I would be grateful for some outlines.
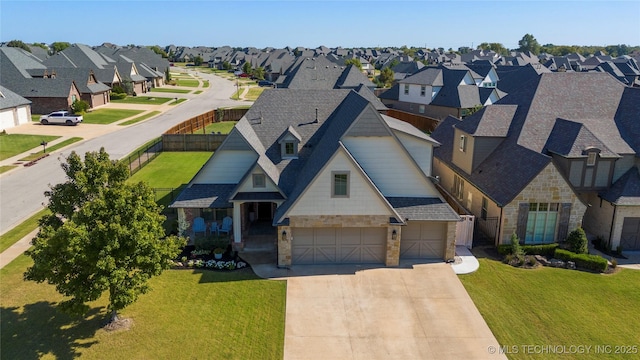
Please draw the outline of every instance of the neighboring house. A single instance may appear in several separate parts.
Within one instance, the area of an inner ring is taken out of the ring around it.
[[[278,88],[299,89],[354,89],[362,84],[372,89],[376,87],[355,65],[342,66],[330,61],[324,56],[316,57],[300,57],[291,70],[277,79],[276,84]]]
[[[116,61],[105,55],[97,52],[85,45],[79,44],[74,44],[64,50],[53,55],[43,61],[44,66],[52,68],[80,68],[90,70],[95,74],[97,80],[107,85],[112,88],[117,85],[122,85],[122,78],[116,65]]]
[[[549,243],[563,241],[571,230],[582,225],[591,235],[603,237],[614,250],[619,245],[625,250],[640,250],[640,121],[640,89],[626,87],[607,73],[544,73],[494,104],[461,121],[452,117],[445,119],[431,136],[443,145],[435,150],[434,173],[440,176],[442,186],[477,218],[479,227],[499,244],[508,243],[513,232],[525,243]]]
[[[493,68],[484,75],[479,75],[463,65],[456,65],[446,66],[442,65],[437,67],[425,67],[415,74],[397,82],[400,89],[397,90],[398,98],[394,98],[387,94],[380,97],[384,104],[395,109],[426,116],[437,119],[443,119],[450,115],[463,118],[480,107],[492,104],[505,95],[494,87],[497,82],[497,74]],[[395,89],[388,94],[396,94]]]
[[[9,47],[0,47],[0,85],[31,101],[31,112],[35,114],[44,114],[59,110],[69,110],[74,100],[81,99],[81,94],[73,79],[65,78],[55,78],[39,60],[31,54],[21,49]],[[33,77],[31,73],[39,73],[41,77]]]
[[[40,70],[30,71],[33,77],[44,78],[50,77],[52,78],[69,79],[74,81],[81,95],[81,99],[87,102],[91,108],[95,108],[99,106],[104,105],[110,102],[110,98],[111,88],[105,84],[98,81],[92,70],[76,68],[49,68],[43,76]]]
[[[24,124],[30,123],[31,119],[31,101],[0,85],[0,129],[1,131]]]
[[[431,178],[431,163],[433,148],[439,144],[411,125],[379,113],[374,105],[353,90],[304,90],[274,89],[264,92],[170,207],[178,209],[178,217],[192,223],[194,218],[203,217],[207,221],[221,221],[225,216],[233,215],[233,244],[248,249],[254,245],[252,236],[264,226],[272,230],[265,231],[277,242],[278,265],[361,263],[376,263],[396,267],[401,259],[452,259],[455,252],[455,227],[460,218],[441,197]]]

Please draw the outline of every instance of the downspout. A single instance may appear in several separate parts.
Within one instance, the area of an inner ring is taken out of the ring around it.
[[[607,250],[612,250],[612,240],[614,225],[616,221],[616,215],[617,207],[615,204],[611,203],[614,207],[613,215],[610,229],[610,233],[609,237],[608,244],[609,245]]]
[[[500,206],[500,215],[498,225],[498,231],[496,239],[494,242],[494,245],[497,246],[501,237],[502,226],[503,216],[503,208],[504,207]]]

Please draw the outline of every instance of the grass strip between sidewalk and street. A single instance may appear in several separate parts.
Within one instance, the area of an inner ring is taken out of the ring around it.
[[[79,137],[72,137],[52,146],[46,148],[47,153],[50,153],[67,146],[73,143],[83,140],[83,138]],[[39,158],[45,154],[44,150],[31,154],[19,160],[22,161],[31,161],[35,160]]]
[[[117,125],[124,126],[129,125],[148,119],[157,115],[161,113],[160,111],[153,111],[148,113],[122,123],[121,123]]]
[[[117,109],[98,109],[84,115],[83,123],[94,124],[110,124],[117,121],[140,114],[145,111],[143,110]]]
[[[48,213],[49,209],[43,209],[38,212],[29,218],[10,230],[0,236],[0,252],[2,252],[23,238],[38,227],[38,222],[41,217]]]

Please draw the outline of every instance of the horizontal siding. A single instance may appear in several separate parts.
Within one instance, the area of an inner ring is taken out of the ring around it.
[[[206,163],[201,171],[196,177],[193,182],[195,184],[235,184],[241,181],[243,177],[257,159],[257,155],[252,151],[241,151],[232,150],[228,151],[219,151]]]
[[[433,145],[427,141],[418,139],[412,136],[397,132],[395,132],[398,138],[419,166],[425,175],[430,176],[432,172],[432,167]]]
[[[253,174],[264,174],[264,172],[259,169],[254,169],[254,171],[243,181],[238,190],[238,192],[275,192],[280,191],[265,173],[265,187],[261,188],[253,188]]]
[[[303,194],[298,201],[290,210],[288,214],[291,216],[300,215],[392,215],[386,204],[381,200],[379,196],[371,187],[343,151],[339,150],[340,151],[325,168]],[[350,196],[347,198],[331,198],[332,171],[350,171],[349,186]]]
[[[343,139],[344,144],[369,177],[385,196],[436,196],[429,187],[428,181],[406,153],[394,138],[360,138],[348,137]]]

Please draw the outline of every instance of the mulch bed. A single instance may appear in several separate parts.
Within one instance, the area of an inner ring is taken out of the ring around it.
[[[250,268],[250,265],[243,259],[239,256],[237,252],[232,250],[229,245],[220,258],[216,259],[215,255],[211,252],[202,251],[197,252],[194,245],[184,246],[182,251],[174,261],[173,269],[202,269],[216,271],[232,271],[241,269]]]

